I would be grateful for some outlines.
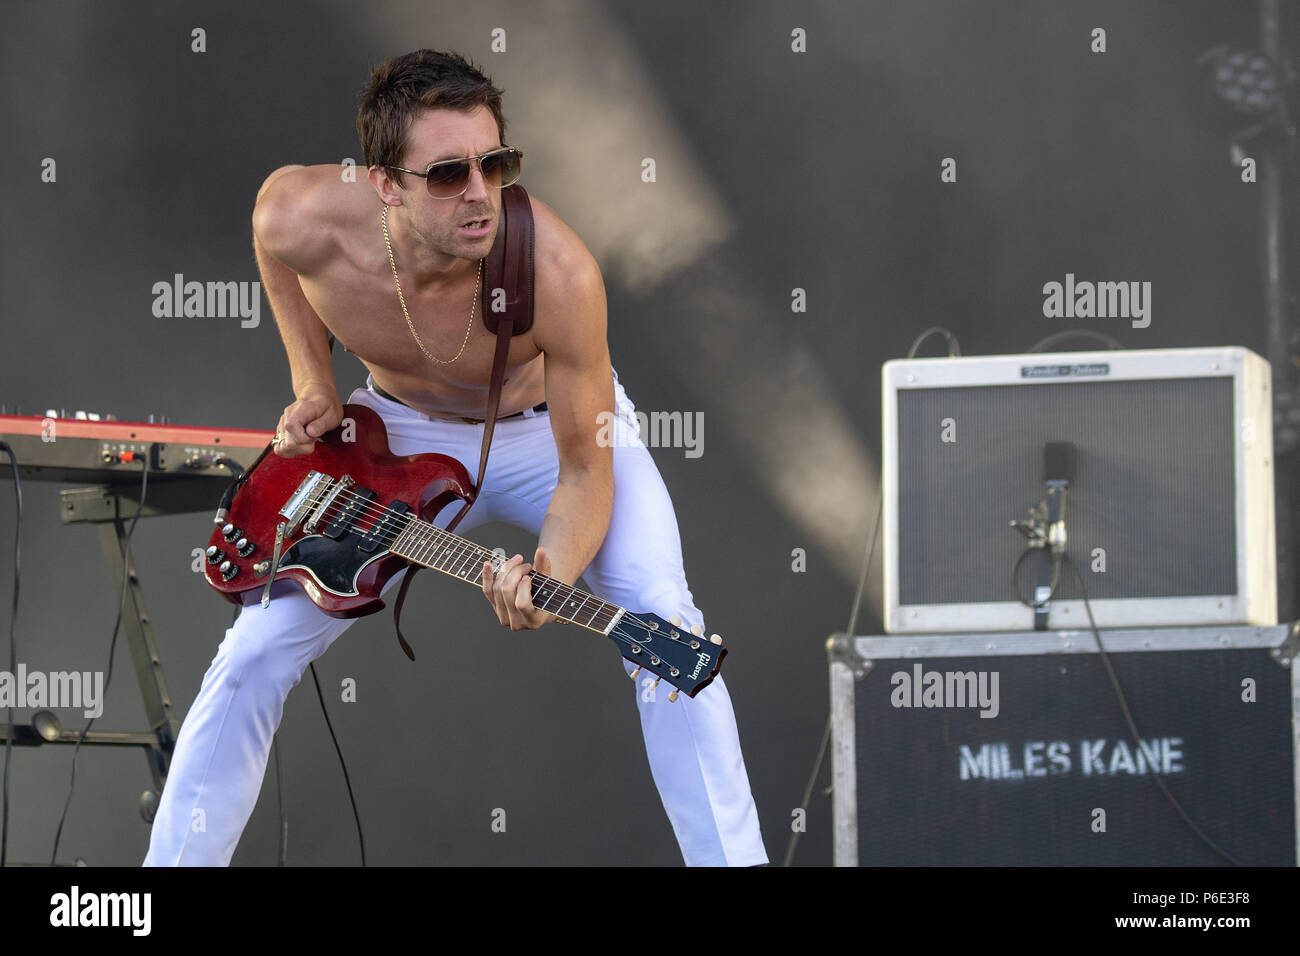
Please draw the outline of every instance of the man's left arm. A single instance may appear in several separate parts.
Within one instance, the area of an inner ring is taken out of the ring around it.
[[[559,461],[557,483],[542,526],[533,563],[516,554],[495,576],[489,563],[484,570],[484,593],[495,606],[499,620],[513,630],[538,628],[556,617],[533,607],[529,574],[533,570],[573,585],[600,548],[608,529],[613,503],[613,450],[609,443],[599,443],[600,425],[614,413],[614,392],[607,338],[607,306],[603,282],[596,262],[583,247],[575,265],[555,271],[566,278],[548,290],[538,283],[537,312],[549,320],[535,324],[537,342],[544,352],[546,401]]]

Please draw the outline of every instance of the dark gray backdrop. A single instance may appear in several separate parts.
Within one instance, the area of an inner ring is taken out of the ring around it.
[[[232,319],[155,319],[151,286],[178,273],[202,281],[257,280],[248,221],[258,183],[279,164],[356,161],[355,98],[373,63],[421,45],[464,52],[505,86],[509,139],[529,153],[524,183],[582,234],[606,271],[611,355],[629,394],[640,408],[704,412],[704,455],[653,449],[677,508],[691,588],[710,625],[729,639],[727,674],[770,857],[779,862],[826,717],[825,637],[845,625],[875,502],[879,446],[879,368],[927,325],[947,324],[968,354],[1017,352],[1054,331],[1087,324],[1133,347],[1242,345],[1265,352],[1256,240],[1258,193],[1238,180],[1194,62],[1211,45],[1255,43],[1255,7],[1240,2],[573,3],[10,3],[3,32],[0,401],[32,414],[54,406],[197,424],[271,428],[291,398],[286,361],[267,305],[255,330]],[[677,864],[681,858],[649,775],[632,694],[612,650],[565,628],[510,634],[471,589],[429,573],[414,587],[406,618],[420,660],[411,665],[396,648],[389,614],[361,621],[317,664],[360,802],[371,862],[402,864]],[[58,524],[58,485],[26,485],[20,657],[30,668],[103,670],[116,606],[92,528]],[[208,514],[140,522],[134,543],[173,699],[184,713],[229,619],[229,609],[190,570],[190,549],[207,538]],[[347,796],[309,677],[290,697],[281,731],[291,864],[353,864],[358,858]],[[136,864],[149,839],[135,802],[150,780],[137,754],[83,751],[60,860]],[[14,752],[10,859],[47,860],[68,782],[71,748]],[[1070,272],[1082,278],[1153,282],[1153,323],[1142,331],[1123,321],[1044,319],[1041,286]],[[144,718],[126,648],[122,645],[101,729],[140,729]],[[234,862],[273,864],[278,824],[271,774]],[[816,790],[798,863],[829,863],[829,800]],[[10,601],[12,504],[0,491],[0,596]],[[496,525],[474,537],[531,556],[534,540]],[[361,364],[342,354],[335,366],[343,396],[363,380]],[[554,670],[523,665],[516,651],[553,643]],[[358,680],[358,703],[338,702],[342,678]],[[1090,30],[1107,29],[1108,53],[1090,53]],[[958,160],[958,182],[939,182],[944,157]],[[879,633],[874,599],[857,632]],[[656,158],[657,183],[641,182],[642,158]],[[491,832],[492,809],[507,810],[507,832]],[[57,160],[57,183],[40,181],[45,157]],[[807,30],[807,53],[791,52],[793,29]],[[206,30],[206,53],[191,52],[192,28]],[[807,312],[791,311],[793,289],[806,290]],[[792,549],[806,549],[807,571],[792,571]],[[491,51],[493,29],[505,29],[506,52]]]

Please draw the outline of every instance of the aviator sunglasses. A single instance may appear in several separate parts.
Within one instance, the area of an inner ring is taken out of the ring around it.
[[[459,197],[467,191],[473,165],[477,165],[487,185],[501,189],[513,184],[519,179],[522,169],[522,151],[513,147],[501,147],[484,153],[476,157],[446,160],[433,163],[423,172],[392,166],[388,168],[424,178],[429,193],[433,198],[446,199]]]

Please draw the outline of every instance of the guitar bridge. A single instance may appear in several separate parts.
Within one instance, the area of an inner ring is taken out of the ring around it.
[[[356,483],[350,475],[343,475],[324,496],[312,511],[304,526],[304,530],[310,533],[315,533],[321,519],[325,516],[329,509],[343,492],[351,488]]]
[[[314,470],[309,472],[278,513],[286,519],[286,535],[292,535],[300,523],[329,489],[333,479],[329,476]]]

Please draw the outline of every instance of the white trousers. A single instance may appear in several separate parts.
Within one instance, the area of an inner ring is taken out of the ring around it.
[[[143,865],[228,865],[256,802],[286,698],[306,670],[353,622],[323,614],[295,584],[279,581],[265,610],[255,590],[222,642],[181,728]],[[652,689],[646,676],[630,687],[638,706],[651,772],[687,865],[754,865],[768,862],[740,746],[731,699],[721,675],[694,697],[667,701],[668,684]],[[685,579],[677,519],[662,478],[637,432],[634,410],[614,372],[618,440],[613,451],[615,486],[611,522],[603,544],[583,576],[594,594],[632,611],[681,616],[685,627],[704,623]],[[524,417],[497,421],[481,494],[455,531],[463,535],[479,524],[501,520],[538,536],[558,477],[558,457],[548,414],[528,411]],[[397,456],[436,451],[459,460],[476,477],[484,426],[436,420],[373,392],[370,379],[348,399],[376,410],[386,424],[390,449]],[[444,527],[464,504],[457,498],[434,519]]]

